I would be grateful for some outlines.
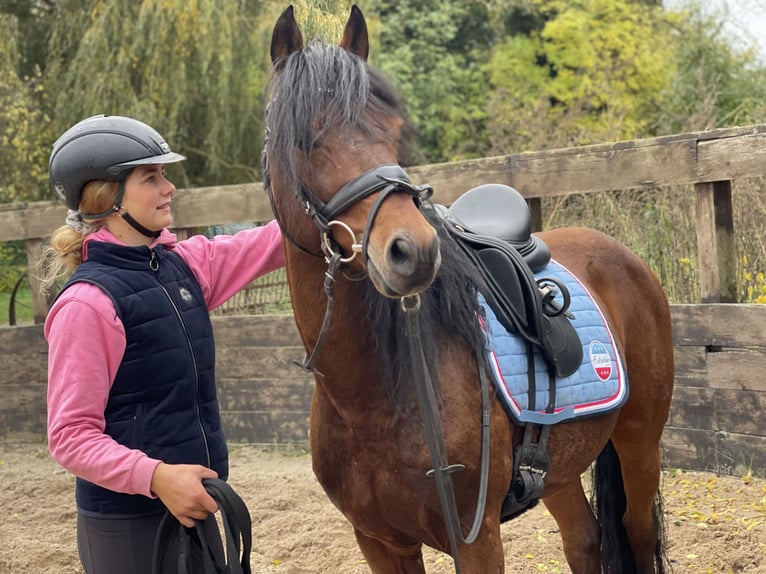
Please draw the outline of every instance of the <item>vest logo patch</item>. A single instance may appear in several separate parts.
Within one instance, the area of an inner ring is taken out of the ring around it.
[[[611,358],[605,345],[597,340],[595,340],[590,343],[590,359],[595,372],[601,381],[607,381],[611,375],[612,369]]]
[[[188,303],[192,301],[193,297],[189,290],[182,286],[179,290],[179,294],[182,300]]]

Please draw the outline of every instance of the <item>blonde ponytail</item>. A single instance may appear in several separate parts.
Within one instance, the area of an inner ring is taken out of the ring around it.
[[[76,270],[82,262],[82,248],[85,237],[90,233],[103,227],[105,221],[110,215],[96,220],[88,219],[84,230],[78,226],[79,232],[69,224],[60,227],[53,232],[49,246],[44,249],[38,268],[41,292],[46,295],[51,294],[58,286],[59,279],[64,280]],[[119,182],[91,181],[83,189],[80,204],[80,214],[107,212],[113,206],[117,195]]]

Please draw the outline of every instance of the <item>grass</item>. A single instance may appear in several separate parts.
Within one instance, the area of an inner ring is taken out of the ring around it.
[[[26,324],[30,324],[34,322],[31,292],[29,288],[19,288],[16,294],[15,309],[16,325]],[[9,315],[10,313],[10,306],[11,292],[0,292],[0,326],[6,326],[10,325]]]

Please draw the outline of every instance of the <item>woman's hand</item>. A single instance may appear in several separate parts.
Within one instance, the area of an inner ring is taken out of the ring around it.
[[[209,478],[217,478],[217,474],[214,470],[198,465],[170,464],[160,463],[156,468],[152,477],[151,490],[165,505],[174,517],[182,524],[187,527],[194,527],[194,520],[203,520],[207,518],[208,514],[216,512],[218,507],[215,501],[205,489],[202,483],[202,479]]]

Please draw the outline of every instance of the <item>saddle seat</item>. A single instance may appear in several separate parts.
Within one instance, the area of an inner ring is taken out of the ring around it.
[[[522,257],[533,272],[539,271],[549,262],[551,254],[548,246],[537,237],[531,234],[531,218],[528,206],[522,195],[512,187],[499,184],[486,184],[471,189],[459,197],[448,209],[449,219],[467,232],[476,236],[475,242],[481,242],[483,237],[498,239],[513,247]]]

